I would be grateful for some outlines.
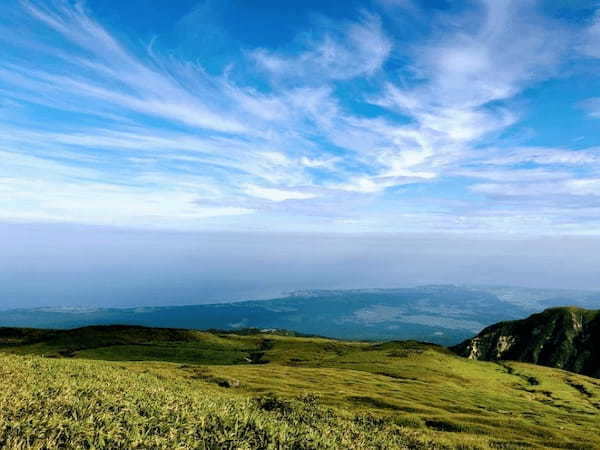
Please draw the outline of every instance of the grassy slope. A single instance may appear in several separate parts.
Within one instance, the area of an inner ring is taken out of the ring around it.
[[[408,342],[374,344],[267,335],[217,334],[185,331],[111,327],[86,329],[41,336],[32,331],[18,337],[0,333],[3,352],[19,354],[0,356],[0,374],[8,388],[0,392],[0,445],[21,446],[29,436],[36,443],[68,442],[75,446],[106,445],[170,447],[175,440],[187,449],[205,441],[207,448],[267,447],[279,444],[301,448],[393,448],[429,446],[475,448],[516,448],[525,447],[600,448],[600,381],[562,371],[519,363],[494,363],[470,361],[455,356],[440,347]],[[169,362],[114,362],[133,359],[173,361]],[[69,356],[60,360],[26,355]],[[88,361],[81,358],[113,361]]]

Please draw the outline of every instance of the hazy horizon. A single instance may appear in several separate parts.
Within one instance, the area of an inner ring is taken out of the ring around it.
[[[0,308],[67,305],[111,306],[188,304],[270,297],[301,289],[383,288],[435,283],[510,285],[597,290],[600,251],[600,5],[581,0],[571,2],[496,0],[443,1],[421,0],[307,0],[293,4],[277,1],[155,0],[150,9],[146,0],[3,0],[0,9]]]
[[[600,266],[600,237],[539,237],[480,235],[367,234],[172,232],[54,224],[0,224],[3,246],[0,256],[0,282],[3,309],[45,306],[147,306],[196,304],[275,297],[285,292],[307,289],[391,288],[430,284],[476,284],[592,290],[600,287],[595,269]]]

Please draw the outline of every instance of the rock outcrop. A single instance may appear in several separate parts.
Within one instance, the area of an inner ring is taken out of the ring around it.
[[[457,354],[471,359],[484,360],[510,360],[526,362],[558,368],[600,378],[600,311],[569,307],[548,309],[543,312],[518,321],[501,322],[486,328],[475,337],[452,348]]]

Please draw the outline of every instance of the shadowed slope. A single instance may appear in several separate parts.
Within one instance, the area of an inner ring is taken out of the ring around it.
[[[510,360],[528,362],[567,370],[600,378],[600,311],[587,310],[573,307],[552,308],[518,321],[502,322],[486,328],[478,335],[453,348],[458,354],[472,359],[487,360]]]

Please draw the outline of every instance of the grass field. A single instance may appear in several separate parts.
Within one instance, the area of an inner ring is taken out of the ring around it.
[[[0,447],[21,448],[385,448],[600,448],[600,381],[553,369],[518,363],[494,363],[471,361],[455,356],[442,347],[412,342],[364,343],[252,333],[244,335],[130,327],[95,327],[63,332],[43,332],[32,330],[1,330],[0,335],[0,375],[4,388],[0,393]]]

